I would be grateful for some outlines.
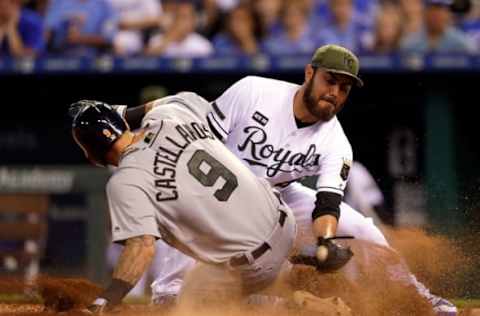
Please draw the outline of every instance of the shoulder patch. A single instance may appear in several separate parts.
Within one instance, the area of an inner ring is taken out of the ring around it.
[[[348,179],[349,171],[350,171],[352,162],[348,159],[344,158],[343,160],[343,164],[340,173],[341,178],[345,181]]]
[[[264,115],[257,111],[253,114],[252,119],[261,125],[265,127],[269,120],[269,119]]]

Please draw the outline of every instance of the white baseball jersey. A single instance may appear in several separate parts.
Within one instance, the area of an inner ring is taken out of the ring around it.
[[[361,212],[365,215],[369,217],[375,218],[376,221],[379,221],[379,217],[375,214],[374,207],[383,204],[384,200],[383,195],[373,177],[363,164],[357,161],[354,161],[350,172],[349,180],[344,201],[355,209]]]
[[[211,133],[206,121],[206,115],[211,109],[210,103],[193,93],[182,93],[175,96],[160,99],[155,103],[156,107],[145,116],[142,125],[146,130],[144,139],[130,147],[122,157],[119,165],[107,185],[107,195],[111,214],[113,241],[122,241],[133,237],[147,234],[163,239],[172,246],[204,262],[224,262],[236,254],[244,253],[261,245],[269,236],[279,219],[279,201],[266,181],[259,179],[246,167]],[[293,214],[286,208],[287,215],[293,222]]]
[[[349,142],[345,135],[340,123],[336,117],[327,122],[318,122],[312,125],[301,128],[297,127],[293,110],[294,96],[301,86],[278,80],[249,76],[237,82],[228,89],[212,104],[213,110],[208,116],[209,124],[230,150],[238,157],[258,176],[266,179],[273,185],[281,187],[306,176],[319,175],[318,190],[332,192],[343,195],[352,158],[352,150]]]

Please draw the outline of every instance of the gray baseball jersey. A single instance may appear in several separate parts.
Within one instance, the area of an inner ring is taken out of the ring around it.
[[[233,256],[255,248],[264,242],[278,222],[279,214],[278,209],[279,201],[266,181],[259,179],[245,166],[218,140],[212,134],[206,122],[206,115],[211,109],[210,104],[194,93],[182,93],[178,95],[157,100],[154,109],[145,116],[142,125],[146,130],[144,139],[130,147],[122,157],[119,165],[107,184],[107,195],[111,214],[113,241],[120,241],[137,236],[147,234],[163,239],[168,243],[186,253],[204,262],[224,262]],[[286,209],[289,217],[294,218],[290,210]]]
[[[293,103],[294,97],[300,86],[282,81],[252,76],[247,76],[230,87],[212,104],[213,110],[208,116],[209,124],[217,135],[236,156],[240,158],[257,176],[264,178],[274,185],[281,187],[306,176],[318,175],[318,190],[334,192],[343,195],[352,158],[352,150],[349,142],[345,135],[340,123],[336,117],[327,122],[318,122],[312,125],[301,128],[297,127],[293,111]]]

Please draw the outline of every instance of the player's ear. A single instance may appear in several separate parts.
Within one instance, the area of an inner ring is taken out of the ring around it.
[[[304,74],[304,78],[305,82],[307,82],[313,78],[314,73],[314,69],[311,64],[307,64],[305,67]]]

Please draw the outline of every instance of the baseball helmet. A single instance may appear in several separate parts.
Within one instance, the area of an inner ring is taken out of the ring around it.
[[[103,102],[86,100],[82,100],[70,105],[69,114],[73,117],[72,128],[72,133],[76,142],[82,149],[89,160],[93,163],[102,166],[106,165],[105,157],[107,153],[113,145],[120,137],[123,133],[129,129],[128,125],[118,112],[111,106]]]

